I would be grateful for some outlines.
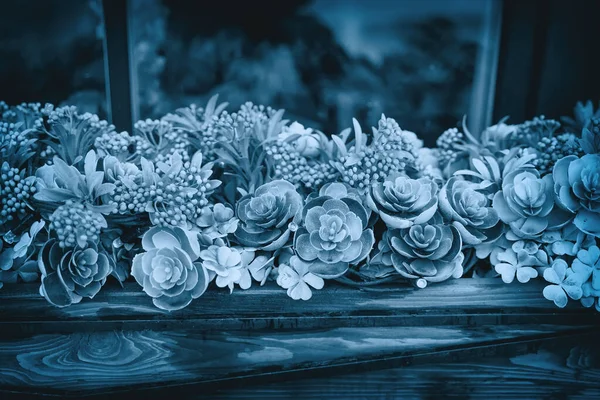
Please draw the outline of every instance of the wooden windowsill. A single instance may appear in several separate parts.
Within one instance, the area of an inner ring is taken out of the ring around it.
[[[105,287],[97,297],[63,309],[52,307],[38,294],[38,284],[8,285],[0,290],[1,317],[0,326],[0,397],[11,394],[70,396],[74,398],[111,395],[129,398],[131,389],[145,396],[199,393],[220,388],[242,387],[294,378],[323,377],[349,373],[410,366],[417,371],[420,365],[443,362],[461,363],[483,357],[509,357],[537,352],[541,346],[552,349],[594,342],[600,330],[598,313],[574,303],[565,309],[559,309],[542,297],[544,282],[504,284],[500,279],[458,279],[421,290],[406,286],[370,291],[330,284],[322,290],[313,292],[313,298],[307,302],[290,300],[283,289],[270,284],[245,291],[211,289],[185,309],[170,313],[154,308],[150,299],[136,283]]]

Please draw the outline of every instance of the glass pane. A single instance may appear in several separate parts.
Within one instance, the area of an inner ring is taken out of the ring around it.
[[[104,71],[102,14],[100,0],[93,1],[71,0],[22,0],[18,1],[3,2],[0,17],[0,86],[0,99],[11,105],[27,102],[77,105],[82,111],[97,113],[102,117],[106,117],[105,78]]]
[[[192,103],[203,104],[216,93],[234,109],[247,101],[286,109],[287,117],[331,134],[351,125],[351,117],[357,117],[362,124],[374,125],[382,113],[397,120],[403,128],[415,131],[430,145],[443,130],[456,125],[469,111],[480,51],[483,47],[491,0],[300,0],[280,2],[264,1],[241,2],[228,0],[207,3],[164,0],[133,0],[132,17],[135,62],[137,67],[140,114],[141,118],[158,117],[176,108]]]

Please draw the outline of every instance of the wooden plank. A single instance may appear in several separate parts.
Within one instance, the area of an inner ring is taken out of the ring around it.
[[[542,345],[539,349],[517,356],[508,355],[482,358],[474,362],[428,364],[327,377],[280,382],[266,385],[225,389],[212,394],[210,398],[215,400],[322,399],[326,398],[357,399],[434,399],[452,396],[462,399],[484,398],[489,399],[559,399],[586,400],[600,398],[600,365],[597,360],[600,354],[592,343],[580,344],[573,346],[554,346]]]
[[[232,383],[280,379],[300,373],[305,376],[315,374],[321,376],[331,370],[349,372],[356,370],[419,364],[442,359],[452,362],[475,356],[492,356],[512,345],[512,351],[522,355],[541,341],[559,338],[569,341],[591,333],[597,337],[600,332],[596,327],[574,327],[539,325],[476,327],[423,327],[343,328],[305,332],[239,333],[223,333],[208,334],[192,330],[170,331],[122,331],[77,333],[66,335],[38,335],[18,340],[0,341],[0,388],[5,391],[34,393],[42,391],[56,395],[70,395],[78,398],[93,394],[130,395],[130,390],[138,390],[137,395],[161,388],[172,394],[174,389],[182,385],[197,385],[197,389],[205,388],[231,387]]]
[[[273,283],[245,291],[235,290],[232,295],[226,290],[211,289],[185,309],[170,313],[159,310],[152,305],[151,300],[135,283],[126,284],[124,289],[118,287],[107,287],[93,300],[84,300],[79,304],[61,309],[50,306],[39,294],[37,285],[6,285],[0,292],[2,315],[0,323],[0,337],[30,333],[68,332],[85,330],[140,329],[163,329],[192,326],[196,329],[214,330],[307,329],[316,327],[327,328],[343,326],[472,325],[537,323],[570,324],[599,324],[600,316],[595,310],[582,308],[577,302],[573,302],[565,309],[559,309],[541,295],[545,282],[539,281],[522,284],[504,284],[500,279],[460,279],[428,287],[423,290],[402,286],[383,289],[379,291],[364,291],[339,285],[331,284],[321,291],[315,291],[312,299],[306,302],[295,301],[287,297],[285,292]]]

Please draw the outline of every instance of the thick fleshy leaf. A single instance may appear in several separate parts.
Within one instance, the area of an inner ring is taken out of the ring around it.
[[[543,296],[547,299],[553,301],[558,308],[563,308],[567,305],[568,299],[564,291],[560,286],[554,285],[548,285],[543,290]]]
[[[176,311],[184,308],[190,304],[192,300],[191,294],[188,292],[184,292],[178,296],[172,297],[160,296],[162,297],[153,298],[153,304],[160,309],[168,311]]]
[[[56,272],[54,272],[42,278],[42,286],[45,299],[52,304],[59,307],[65,307],[70,305],[74,302],[71,293],[67,289],[63,281]]]
[[[409,264],[412,270],[416,275],[424,277],[434,276],[437,271],[435,263],[430,260],[424,259],[415,259]]]
[[[511,283],[514,280],[517,268],[514,264],[504,263],[499,263],[494,266],[495,271],[499,274],[501,275],[503,282],[507,283]]]
[[[368,255],[371,251],[375,243],[375,239],[373,231],[370,229],[366,229],[362,234],[360,239],[361,245],[361,253],[353,260],[349,262],[354,265],[355,265],[363,261]]]
[[[334,279],[339,277],[345,274],[349,268],[349,264],[345,262],[340,262],[333,264],[323,262],[317,259],[308,263],[308,270],[315,275],[324,279]]]
[[[13,259],[14,251],[12,248],[8,248],[3,250],[0,254],[0,270],[5,271],[9,270],[13,265]]]
[[[408,228],[414,224],[412,220],[404,218],[402,215],[392,215],[382,211],[379,212],[380,217],[385,223],[389,229],[403,229]]]
[[[315,260],[318,256],[318,250],[311,244],[310,237],[309,233],[304,233],[296,236],[295,249],[299,257],[306,261],[310,261]]]
[[[595,213],[581,208],[577,214],[574,220],[575,225],[583,232],[596,237],[596,238],[600,238],[600,213]]]
[[[506,223],[510,223],[515,221],[520,217],[511,210],[508,204],[503,195],[502,191],[495,193],[492,204],[498,215],[501,220]]]
[[[522,267],[517,269],[516,273],[517,279],[520,283],[526,283],[530,281],[530,280],[538,277],[538,272],[535,268],[529,267]]]

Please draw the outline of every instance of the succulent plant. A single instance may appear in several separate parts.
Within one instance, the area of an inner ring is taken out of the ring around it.
[[[210,281],[209,273],[198,260],[200,253],[200,247],[196,234],[178,227],[163,227],[158,226],[150,228],[143,236],[142,245],[145,251],[136,255],[133,259],[131,274],[142,288],[152,299],[154,305],[162,310],[172,311],[182,309],[204,293]]]
[[[415,282],[418,287],[424,288],[430,282],[441,282],[452,277],[457,278],[461,277],[463,272],[462,263],[465,257],[461,251],[462,243],[460,233],[455,226],[446,224],[440,214],[436,213],[429,221],[421,224],[414,224],[407,228],[387,230],[378,246],[378,253],[371,259],[371,263],[388,265],[393,266],[400,275]]]
[[[323,187],[317,196],[306,203],[302,212],[302,226],[296,233],[294,239],[294,247],[300,260],[309,264],[309,271],[314,274],[323,278],[335,278],[344,274],[351,264],[355,265],[364,260],[371,250],[374,243],[373,231],[368,227],[368,214],[361,203],[349,195],[347,187],[340,183],[334,183]]]
[[[575,225],[583,232],[600,237],[600,155],[596,154],[587,154],[580,158],[573,156],[568,156],[558,161],[555,166],[553,171],[554,183],[554,192],[557,198],[558,204],[571,213],[576,213],[574,221]]]
[[[575,300],[580,300],[583,295],[583,291],[582,287],[591,275],[592,271],[590,267],[582,263],[574,264],[570,267],[565,260],[561,258],[557,258],[553,262],[550,268],[545,269],[543,275],[545,280],[552,284],[544,287],[543,294],[545,298],[554,302],[557,307],[564,308],[568,302],[568,298]]]
[[[39,254],[38,263],[42,275],[40,293],[52,304],[59,307],[63,307],[78,303],[85,297],[92,298],[99,292],[112,271],[108,258],[104,253],[100,252],[95,244],[91,243],[84,248],[68,249],[61,248],[57,239],[50,239],[44,245]]]
[[[541,249],[539,244],[533,241],[525,241],[521,240],[512,244],[512,246],[502,251],[497,253],[496,258],[498,262],[495,262],[494,267],[495,271],[500,275],[505,283],[512,283],[516,277],[518,282],[525,283],[534,278],[538,278],[538,272],[537,267],[547,267],[549,262],[549,258],[546,252]]]
[[[433,217],[438,208],[438,185],[429,178],[412,179],[406,176],[398,174],[392,174],[383,182],[373,184],[367,198],[367,203],[372,210],[379,214],[380,218],[385,222],[389,229],[400,229],[409,227],[414,224],[421,224],[426,222]]]
[[[367,144],[368,140],[357,120],[353,118],[354,140],[348,142],[350,130],[345,130],[339,135],[333,135],[332,140],[338,155],[337,159],[332,161],[332,165],[338,170],[344,183],[358,190],[362,193],[366,193],[372,184],[384,181],[389,174],[409,171],[414,172],[418,170],[416,162],[418,148],[422,148],[422,143],[413,132],[402,130],[394,119],[388,118],[382,115],[377,128],[373,128],[373,137],[371,143]]]
[[[235,233],[236,240],[243,245],[267,251],[276,251],[288,243],[291,233],[296,231],[300,222],[303,202],[301,195],[297,192],[295,186],[285,180],[277,180],[262,185],[252,194],[248,194],[239,200],[236,209],[240,223]]]
[[[94,212],[108,214],[114,209],[114,205],[104,204],[103,196],[110,194],[115,190],[115,184],[104,182],[105,172],[97,170],[98,160],[97,155],[94,150],[90,150],[85,156],[83,174],[75,166],[70,166],[60,158],[55,156],[53,165],[43,166],[36,171],[36,191],[34,198],[45,206],[51,213],[68,200],[81,203]]]
[[[554,182],[551,175],[547,175],[541,178],[538,171],[532,168],[518,169],[505,176],[502,183],[502,189],[495,194],[493,200],[493,206],[502,221],[510,226],[513,238],[530,239],[539,238],[547,230],[560,228],[568,223],[571,218],[570,214],[555,206],[554,193]]]
[[[583,264],[583,268],[588,267],[590,268],[592,272],[589,280],[582,285],[582,293],[581,303],[586,307],[591,307],[593,304],[599,312],[600,310],[600,249],[595,245],[586,250],[580,250],[577,255],[577,257],[573,262],[574,265]]]
[[[451,177],[446,183],[440,191],[439,198],[439,207],[441,214],[453,224],[459,231],[463,240],[463,243],[469,246],[476,246],[486,242],[492,242],[499,238],[503,232],[503,228],[497,213],[492,207],[490,200],[480,188],[478,184],[455,177]]]

